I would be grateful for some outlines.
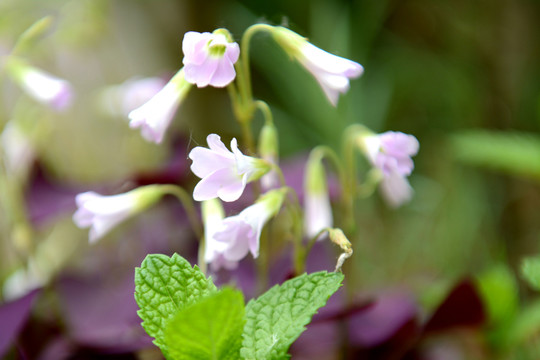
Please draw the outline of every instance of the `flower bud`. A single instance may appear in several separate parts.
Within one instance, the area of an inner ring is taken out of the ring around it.
[[[305,212],[304,221],[304,230],[306,235],[310,238],[314,237],[322,230],[326,228],[331,227],[333,223],[332,214],[325,169],[322,160],[322,156],[319,151],[315,150],[311,152],[306,167],[304,181],[304,208]]]

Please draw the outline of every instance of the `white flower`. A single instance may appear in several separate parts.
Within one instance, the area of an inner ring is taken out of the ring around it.
[[[184,78],[184,72],[182,68],[162,89],[143,105],[129,113],[130,125],[131,128],[141,128],[142,136],[148,141],[156,143],[161,143],[178,107],[187,94],[191,86]]]
[[[251,181],[256,180],[266,173],[269,169],[269,165],[263,160],[243,155],[238,148],[236,139],[232,139],[231,144],[232,152],[227,149],[217,134],[211,134],[206,138],[209,148],[199,147],[193,148],[188,156],[193,161],[191,169],[195,175],[202,179],[196,186],[194,190],[193,196],[196,201],[200,201],[207,200],[218,197],[222,200],[229,202],[237,200],[242,194],[247,183]]]
[[[221,227],[213,236],[216,241],[226,244],[225,248],[220,250],[227,261],[238,261],[245,257],[249,251],[256,259],[259,254],[259,248],[260,236],[263,228],[270,218],[276,215],[279,211],[282,205],[286,193],[286,189],[278,189],[269,191],[260,197],[255,204],[248,207],[237,215],[225,218],[221,223]]]
[[[204,258],[206,263],[210,264],[212,270],[216,271],[223,267],[230,270],[236,268],[239,263],[236,261],[230,261],[225,258],[224,253],[228,246],[228,243],[219,241],[215,239],[215,235],[221,227],[221,223],[224,218],[224,211],[219,199],[214,198],[202,202],[201,207],[202,216],[204,223],[205,253]]]
[[[275,27],[273,33],[275,39],[290,55],[296,59],[314,76],[332,105],[337,106],[339,95],[347,92],[350,86],[349,79],[359,77],[363,72],[363,67],[359,64],[355,62],[329,53],[315,46],[302,37],[290,30],[283,27]]]
[[[73,92],[71,85],[68,81],[58,78],[40,69],[36,68],[17,58],[10,58],[6,65],[7,72],[11,75],[16,82],[22,87],[25,92],[36,100],[56,110],[60,111],[66,109],[71,103]]]
[[[92,244],[107,234],[110,230],[123,221],[146,208],[158,200],[163,193],[155,186],[146,186],[138,188],[126,193],[109,196],[104,196],[94,192],[86,192],[77,195],[75,200],[78,208],[73,216],[73,220],[78,227],[83,228],[90,227],[89,240]]]
[[[382,173],[381,190],[386,201],[393,207],[397,207],[410,200],[412,196],[413,191],[409,184],[407,177],[411,174],[414,167],[413,161],[411,157],[417,154],[419,147],[418,141],[414,136],[398,132],[389,131],[381,134],[373,135],[365,135],[361,137],[361,147],[372,164]]]
[[[201,33],[191,31],[186,33],[184,37],[182,47],[184,54],[183,63],[185,67],[186,79],[189,83],[196,84],[199,88],[210,85],[216,87],[224,87],[233,81],[236,75],[234,65],[239,57],[240,50],[237,43],[228,41],[226,34],[229,34],[223,29],[219,29],[212,33],[207,32]]]
[[[147,78],[134,78],[127,80],[121,84],[109,86],[102,90],[100,97],[100,104],[107,113],[113,116],[128,117],[131,111],[141,106],[148,101],[154,96],[166,85],[166,81],[159,77],[151,77]]]

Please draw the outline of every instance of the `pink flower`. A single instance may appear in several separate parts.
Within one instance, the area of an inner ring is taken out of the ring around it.
[[[191,31],[186,33],[184,37],[182,47],[184,54],[183,63],[185,67],[186,79],[190,83],[195,84],[199,87],[204,87],[210,85],[216,87],[224,87],[233,81],[236,75],[234,65],[238,59],[240,51],[238,44],[234,42],[229,42],[223,30],[217,30],[213,33],[206,32],[200,33]]]
[[[221,224],[221,228],[213,235],[214,239],[226,245],[219,250],[223,255],[224,259],[228,261],[238,261],[245,257],[250,251],[254,258],[258,258],[259,250],[260,236],[263,228],[270,218],[274,216],[279,212],[286,194],[286,189],[278,189],[269,191],[260,197],[255,204],[248,207],[238,214],[224,219]]]
[[[73,95],[72,87],[68,81],[58,78],[46,72],[34,67],[19,59],[15,58],[10,58],[6,68],[8,72],[14,79],[21,86],[25,92],[36,100],[56,110],[61,111],[70,106]]]
[[[414,136],[398,132],[389,131],[378,135],[366,135],[363,139],[363,148],[369,160],[375,167],[381,171],[383,178],[380,185],[384,197],[391,206],[397,207],[410,200],[412,196],[413,191],[408,182],[407,177],[411,174],[414,167],[413,161],[411,157],[417,154],[420,145]]]
[[[77,195],[75,200],[78,208],[73,216],[73,220],[78,227],[83,228],[90,227],[89,240],[92,243],[106,235],[110,230],[123,221],[146,208],[158,200],[163,193],[154,186],[146,186],[138,188],[126,193],[110,196],[104,196],[94,192],[86,192]]]
[[[191,168],[194,174],[202,179],[195,187],[193,196],[196,201],[200,201],[207,200],[218,197],[222,200],[229,202],[237,200],[242,194],[247,183],[258,179],[270,169],[269,165],[263,160],[243,155],[238,148],[236,139],[232,139],[231,144],[232,152],[227,149],[217,134],[211,134],[206,138],[209,148],[199,147],[194,148],[188,156],[193,161]]]
[[[184,78],[184,72],[182,68],[162,89],[143,105],[129,113],[130,123],[130,128],[141,128],[142,136],[148,141],[156,143],[161,143],[178,107],[187,94],[191,86]]]
[[[355,62],[329,53],[311,44],[304,38],[290,30],[283,27],[276,27],[273,33],[276,39],[289,54],[300,62],[315,78],[332,105],[337,106],[339,95],[347,92],[350,86],[349,79],[359,77],[363,72],[363,67],[359,64]]]

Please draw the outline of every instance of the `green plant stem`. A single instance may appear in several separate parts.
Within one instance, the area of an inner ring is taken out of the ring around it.
[[[251,77],[250,72],[249,52],[251,39],[258,32],[265,31],[269,31],[269,32],[273,30],[273,26],[268,25],[264,24],[255,24],[246,29],[241,40],[241,49],[242,47],[241,59],[243,67],[242,69],[243,73],[242,76],[244,83],[244,89],[241,89],[241,93],[243,91],[246,99],[252,99]]]
[[[273,116],[269,106],[267,103],[261,100],[256,100],[255,103],[256,108],[260,110],[263,115],[266,124],[269,125],[273,125]]]
[[[288,191],[287,201],[291,214],[293,227],[292,232],[293,230],[293,256],[294,274],[297,276],[305,272],[305,249],[303,243],[303,229],[302,225],[303,223],[301,207],[296,192],[292,188],[286,187]]]
[[[206,263],[204,259],[205,246],[203,226],[199,218],[191,196],[182,188],[176,185],[169,184],[165,185],[161,185],[160,187],[164,194],[174,195],[182,204],[185,210],[192,228],[199,240],[198,265],[202,272],[206,274]]]
[[[358,124],[354,124],[345,129],[342,143],[343,145],[342,149],[344,162],[344,170],[343,168],[344,178],[342,184],[342,194],[341,203],[342,203],[345,216],[344,227],[348,233],[354,234],[356,230],[356,225],[354,219],[354,200],[357,196],[359,190],[356,184],[358,183],[357,172],[355,158],[355,150],[358,146],[356,143],[359,136],[364,133],[371,133],[371,131],[362,125]]]
[[[251,80],[249,54],[250,41],[254,34],[260,31],[269,31],[273,27],[263,24],[255,24],[247,29],[242,37],[241,44],[242,51],[239,59],[235,65],[237,76],[237,90],[234,86],[230,87],[230,92],[235,115],[242,128],[242,134],[245,145],[249,154],[255,154],[255,145],[251,131],[251,124],[256,106],[262,106],[255,103],[253,99]]]

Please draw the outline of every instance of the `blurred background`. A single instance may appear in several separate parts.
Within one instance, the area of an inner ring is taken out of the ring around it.
[[[128,222],[94,246],[87,245],[88,231],[77,229],[70,218],[75,210],[74,195],[87,189],[112,194],[143,184],[176,182],[190,189],[194,183],[186,156],[191,147],[204,144],[207,133],[219,133],[225,140],[240,135],[226,91],[210,88],[192,90],[178,112],[163,145],[145,143],[138,130],[129,129],[126,109],[120,98],[121,85],[130,80],[152,77],[164,84],[182,65],[182,40],[184,32],[228,28],[238,41],[247,27],[257,22],[288,26],[324,50],[360,62],[366,70],[334,109],[308,72],[287,57],[268,35],[256,35],[251,46],[254,96],[270,103],[280,135],[280,148],[283,164],[303,168],[302,159],[312,147],[323,143],[339,151],[345,127],[358,122],[377,132],[392,130],[413,134],[421,143],[410,182],[416,193],[412,202],[396,210],[388,208],[378,194],[357,203],[357,235],[353,240],[354,254],[345,268],[347,296],[360,304],[379,298],[375,306],[345,308],[332,315],[341,321],[364,309],[379,338],[373,341],[341,331],[341,338],[313,329],[329,345],[315,355],[309,353],[309,329],[293,350],[293,358],[350,359],[540,359],[540,303],[534,279],[540,236],[540,2],[536,0],[410,0],[406,1],[372,0],[254,1],[122,0],[3,0],[0,4],[0,56],[9,55],[21,34],[40,18],[51,15],[52,25],[19,52],[32,65],[69,81],[75,93],[70,107],[58,113],[29,97],[3,72],[0,79],[0,125],[17,124],[31,144],[17,171],[3,167],[0,227],[0,281],[4,302],[18,310],[4,306],[0,316],[21,315],[1,322],[0,353],[11,359],[161,358],[138,327],[133,300],[133,269],[149,252],[195,256],[196,244],[180,207],[171,198]],[[427,337],[429,320],[442,311],[448,318],[457,318],[470,310],[472,315]],[[324,249],[330,255],[329,270],[337,252],[330,246]],[[44,284],[48,286],[29,293],[31,288]]]

